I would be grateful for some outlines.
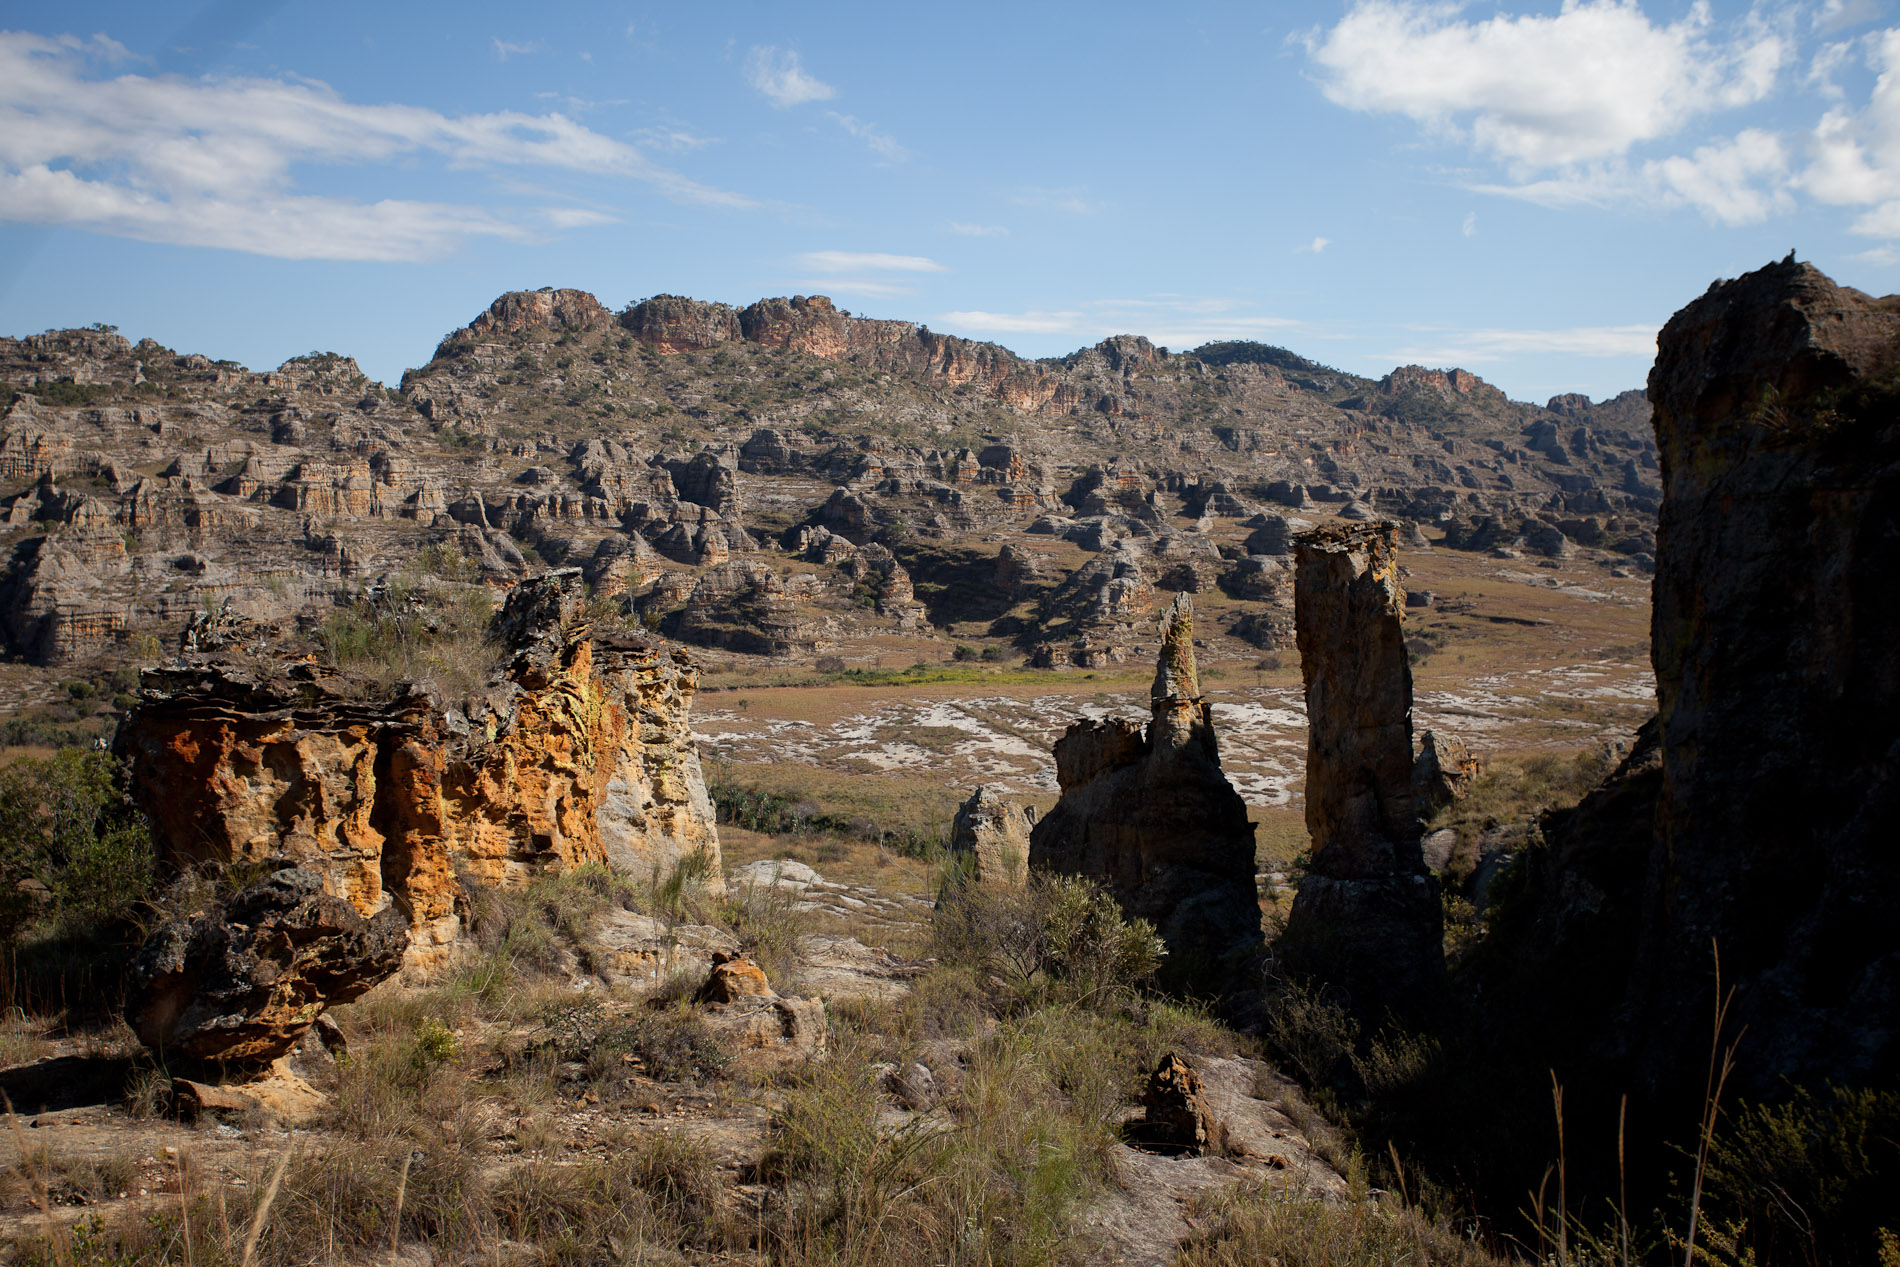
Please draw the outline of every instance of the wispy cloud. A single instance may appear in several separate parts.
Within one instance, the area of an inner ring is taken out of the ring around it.
[[[978,237],[992,237],[1009,236],[1010,230],[1003,226],[951,221],[947,227],[950,232],[961,236]]]
[[[1077,215],[1093,215],[1102,210],[1103,205],[1089,196],[1087,190],[1079,187],[1053,188],[1030,186],[1018,190],[1010,197],[1017,205],[1036,209],[1060,211]]]
[[[775,107],[782,109],[817,100],[829,100],[837,94],[835,89],[806,72],[799,54],[794,50],[765,46],[751,49],[745,64],[745,80]]]
[[[1333,241],[1323,236],[1316,236],[1310,242],[1295,249],[1295,253],[1302,253],[1321,254]]]
[[[1654,356],[1658,325],[1587,326],[1558,329],[1483,329],[1438,332],[1435,342],[1404,346],[1386,355],[1391,360],[1442,365],[1489,362],[1533,354],[1557,354],[1580,357]]]
[[[545,208],[540,213],[542,218],[557,228],[570,229],[593,227],[621,222],[620,218],[605,212],[581,208]]]
[[[946,266],[928,257],[877,252],[858,252],[827,250],[803,253],[794,259],[798,268],[823,276],[798,283],[828,292],[874,298],[893,298],[916,293],[911,280],[919,275],[949,272]]]
[[[430,154],[455,167],[538,167],[635,178],[682,202],[740,207],[754,205],[746,198],[706,186],[651,162],[637,148],[589,130],[564,115],[505,112],[453,116],[416,106],[353,104],[322,83],[284,78],[92,75],[93,63],[123,60],[123,49],[112,42],[0,32],[0,219],[72,226],[149,241],[219,247],[287,258],[410,260],[442,255],[471,237],[530,238],[530,229],[486,207],[391,199],[367,202],[295,192],[292,170],[303,166],[386,164]]]
[[[547,47],[543,41],[537,39],[522,43],[512,43],[496,38],[491,39],[497,60],[505,62],[511,57],[538,53],[546,51]]]
[[[621,98],[595,100],[549,91],[535,93],[537,99],[560,104],[571,113],[580,114],[603,108],[621,106],[629,104],[629,99]]]
[[[631,135],[649,148],[666,150],[674,152],[689,152],[719,143],[721,138],[698,136],[685,127],[659,126],[637,129]]]
[[[1475,237],[1477,233],[1477,213],[1473,211],[1468,213],[1464,216],[1461,226],[1461,235],[1466,238]]]
[[[1044,311],[1034,310],[1018,313],[1008,313],[977,310],[966,310],[941,313],[937,320],[948,326],[992,333],[1067,333],[1082,329],[1085,314],[1075,310]]]
[[[1019,312],[964,310],[941,313],[936,320],[947,328],[980,335],[1036,334],[1073,336],[1079,343],[1092,343],[1113,334],[1132,333],[1144,335],[1157,345],[1186,350],[1209,342],[1272,338],[1301,323],[1289,318],[1247,313],[1250,301],[1225,296],[1201,297],[1163,294],[1139,298],[1107,298],[1062,308],[1033,308]]]
[[[870,150],[888,162],[901,162],[908,158],[908,152],[901,144],[873,124],[836,111],[827,111],[828,116],[849,134],[863,141]]]
[[[831,273],[874,271],[910,273],[936,273],[949,271],[946,266],[927,257],[870,252],[852,252],[828,250],[804,253],[797,257],[797,264],[808,270]]]

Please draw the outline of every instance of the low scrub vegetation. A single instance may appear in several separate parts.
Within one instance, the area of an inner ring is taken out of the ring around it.
[[[155,882],[154,850],[147,823],[125,795],[118,763],[97,749],[67,749],[45,759],[23,758],[0,767],[0,965],[0,1005],[57,1011],[67,1007],[90,1011],[116,1000],[124,957],[139,935],[138,919]]]

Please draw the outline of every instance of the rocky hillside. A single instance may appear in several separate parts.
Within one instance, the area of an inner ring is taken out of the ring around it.
[[[904,322],[856,319],[821,296],[764,300],[742,309],[661,295],[614,314],[581,290],[505,294],[393,389],[367,379],[348,356],[314,353],[262,374],[95,328],[0,340],[0,373],[9,397],[0,434],[0,635],[13,655],[43,665],[102,663],[174,646],[192,617],[221,611],[287,630],[313,625],[393,573],[448,575],[505,585],[552,564],[580,565],[596,592],[677,639],[742,655],[919,653],[942,634],[1051,666],[1119,661],[1170,590],[1209,594],[1220,630],[1266,648],[1291,642],[1286,543],[1297,514],[1403,518],[1458,548],[1551,555],[1600,550],[1606,566],[1645,568],[1655,544],[1656,460],[1643,394],[1519,404],[1468,372],[1403,367],[1376,381],[1338,372],[1275,347],[1233,342],[1175,354],[1128,335],[1046,362]]]

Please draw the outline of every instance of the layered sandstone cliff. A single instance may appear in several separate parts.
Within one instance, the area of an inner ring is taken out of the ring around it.
[[[191,658],[147,674],[141,701],[117,739],[168,864],[295,864],[319,876],[325,890],[370,916],[395,906],[411,929],[406,965],[425,972],[445,962],[459,933],[460,876],[491,884],[523,882],[541,871],[597,863],[649,880],[698,854],[718,885],[719,849],[714,817],[687,722],[698,670],[686,653],[651,639],[595,635],[587,623],[580,572],[572,569],[544,575],[513,590],[492,629],[512,658],[463,713],[411,685],[380,701],[355,698],[336,674],[311,661],[264,667]]]

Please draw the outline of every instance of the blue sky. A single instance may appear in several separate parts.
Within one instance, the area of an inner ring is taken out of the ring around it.
[[[1641,386],[1660,323],[1709,284],[1797,250],[1841,281],[1880,294],[1900,285],[1900,17],[1873,0],[1744,6],[1671,3],[1431,4],[1370,0],[1325,4],[667,4],[64,4],[0,2],[0,334],[103,321],[177,347],[267,368],[300,351],[338,350],[390,382],[505,289],[583,287],[614,307],[662,291],[742,304],[766,295],[824,292],[855,313],[910,319],[1042,357],[1129,331],[1179,349],[1217,338],[1257,338],[1362,374],[1409,362],[1469,368],[1522,399]]]

